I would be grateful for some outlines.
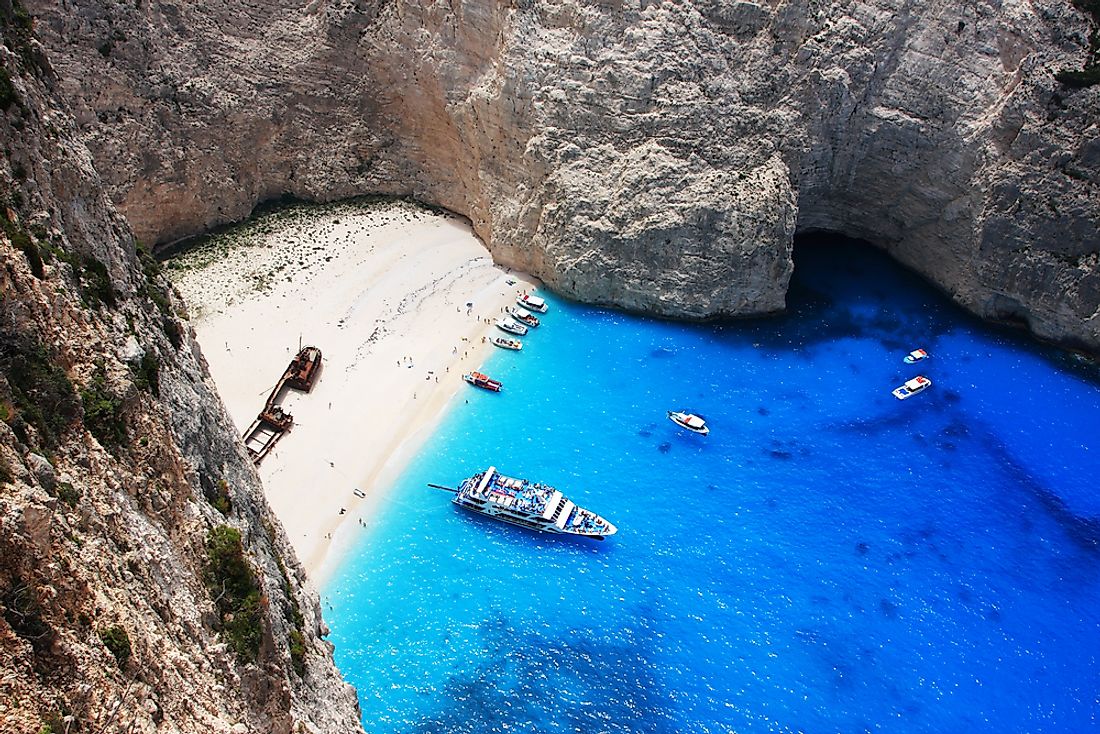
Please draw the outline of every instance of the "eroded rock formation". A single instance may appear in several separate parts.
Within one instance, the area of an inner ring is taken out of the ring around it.
[[[316,597],[305,590],[304,576],[278,522],[268,511],[257,476],[239,443],[198,351],[176,311],[180,305],[150,257],[140,258],[126,223],[110,203],[58,89],[60,85],[19,6],[0,0],[0,120],[2,201],[0,205],[0,699],[1,732],[360,732],[355,694],[335,670]],[[216,527],[243,544],[223,546],[220,557],[209,542]],[[213,562],[218,558],[246,579],[247,590],[231,589],[235,576]],[[230,608],[225,600],[238,597],[242,605]]]
[[[1022,321],[1043,337],[1100,352],[1097,186],[1100,179],[1099,88],[1068,90],[1054,80],[1056,70],[1080,67],[1089,51],[1089,19],[1065,0],[756,2],[709,0],[678,3],[641,0],[454,0],[430,2],[342,0],[221,4],[30,2],[77,112],[80,128],[115,201],[144,241],[165,241],[245,216],[258,201],[286,194],[322,201],[365,192],[408,194],[467,215],[499,261],[532,271],[561,292],[588,301],[675,316],[748,315],[781,309],[791,269],[791,239],[796,230],[829,229],[879,244],[981,316]]]

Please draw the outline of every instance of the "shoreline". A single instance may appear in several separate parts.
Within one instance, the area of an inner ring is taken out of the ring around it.
[[[519,292],[535,290],[540,284],[530,276],[498,267],[465,221],[401,201],[364,204],[346,203],[268,215],[210,239],[205,245],[168,260],[169,274],[187,304],[198,341],[220,395],[240,434],[244,432],[262,407],[267,393],[301,345],[312,344],[322,349],[322,369],[310,394],[287,390],[279,403],[294,416],[294,424],[258,467],[267,500],[286,531],[310,582],[320,589],[354,544],[361,519],[371,516],[466,386],[461,374],[479,367],[494,347],[480,338],[497,332],[492,322]]]

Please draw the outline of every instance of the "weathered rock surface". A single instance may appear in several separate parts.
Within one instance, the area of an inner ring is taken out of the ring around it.
[[[532,271],[560,291],[581,299],[675,316],[753,314],[782,309],[794,232],[824,228],[876,242],[980,315],[1026,323],[1040,336],[1100,353],[1099,197],[1100,141],[1096,119],[1100,89],[1063,89],[1052,76],[1062,68],[1080,68],[1088,52],[1089,21],[1065,0],[954,2],[950,0],[837,0],[822,3],[704,0],[682,3],[617,0],[436,1],[272,0],[209,5],[30,1],[107,190],[145,242],[165,241],[246,216],[256,202],[286,194],[323,201],[366,192],[409,194],[467,215],[499,261]]]
[[[106,196],[46,58],[8,0],[0,0],[0,68],[0,183],[0,604],[0,732],[360,732],[355,692],[338,676],[322,628],[319,606],[276,519],[267,508],[257,476],[241,448],[196,346],[174,313],[174,297],[150,260],[139,262],[133,236]],[[208,530],[221,524],[241,528],[245,559],[258,581],[260,645],[254,662],[237,656],[218,630],[222,622],[205,579]]]
[[[499,260],[533,271],[567,295],[675,316],[746,314],[779,310],[791,269],[790,242],[795,229],[828,228],[874,241],[937,282],[963,304],[986,316],[1025,319],[1040,335],[1097,347],[1096,214],[1086,205],[1097,184],[1097,134],[1088,112],[1096,91],[1060,91],[1052,71],[1079,63],[1086,45],[1086,21],[1062,1],[961,6],[951,2],[717,3],[688,4],[532,2],[513,7],[482,0],[458,3],[229,3],[222,11],[171,5],[32,5],[63,73],[86,139],[115,199],[143,238],[158,242],[244,216],[258,200],[286,194],[327,200],[368,191],[408,193],[466,214]]]

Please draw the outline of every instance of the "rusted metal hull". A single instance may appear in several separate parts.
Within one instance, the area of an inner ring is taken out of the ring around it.
[[[310,391],[320,371],[322,355],[320,350],[313,346],[307,346],[302,349],[292,361],[284,375],[285,385],[306,392]]]
[[[252,424],[244,434],[243,441],[254,464],[258,465],[271,450],[286,431],[290,430],[293,424],[293,417],[278,404],[284,388],[291,388],[309,392],[316,381],[320,372],[322,356],[319,347],[307,346],[298,352],[270,394],[263,409]]]

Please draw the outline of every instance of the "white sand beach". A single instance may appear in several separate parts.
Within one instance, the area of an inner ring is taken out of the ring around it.
[[[323,352],[323,369],[310,394],[288,391],[281,404],[294,416],[294,424],[259,467],[268,500],[282,522],[313,583],[320,586],[358,530],[359,518],[366,518],[460,390],[473,390],[460,379],[464,372],[478,368],[493,348],[482,337],[500,333],[491,323],[518,294],[538,287],[532,277],[498,268],[465,221],[401,202],[292,208],[212,239],[211,243],[172,260],[169,272],[187,304],[200,344],[220,394],[240,432],[249,426],[301,344],[318,346]]]

